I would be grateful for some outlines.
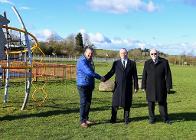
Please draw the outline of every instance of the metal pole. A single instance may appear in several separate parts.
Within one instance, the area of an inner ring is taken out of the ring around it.
[[[8,94],[9,82],[9,69],[6,69],[6,77],[5,86],[4,99],[4,103],[7,103],[8,98]],[[9,56],[8,49],[7,47],[7,52],[6,56],[7,62],[6,66],[9,67]]]
[[[28,52],[28,57],[26,59],[26,64],[32,66],[32,58],[31,47],[28,36],[28,33],[24,23],[19,13],[15,7],[13,6],[12,8],[18,18],[18,19],[21,24],[23,29],[24,29],[25,33],[24,32],[25,37],[25,41]],[[21,106],[21,110],[25,110],[23,109],[25,108],[28,101],[29,96],[31,87],[32,77],[32,68],[30,68],[26,70],[26,80],[25,84],[26,82],[25,87],[25,95],[22,107]]]
[[[6,69],[6,72],[5,85],[4,97],[4,101],[2,102],[7,103],[8,97],[9,92],[8,94],[9,82],[9,69]],[[6,29],[6,37],[8,41],[7,43],[6,52],[6,57],[7,63],[6,61],[6,66],[9,67],[9,46],[10,48],[9,44],[10,46],[9,32],[7,28]],[[6,13],[6,12],[4,12],[4,16],[7,20]],[[6,23],[6,28],[8,26]]]

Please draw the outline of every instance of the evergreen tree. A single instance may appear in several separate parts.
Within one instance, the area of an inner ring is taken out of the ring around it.
[[[79,55],[80,54],[83,52],[84,47],[82,34],[80,33],[78,33],[75,38],[75,49]]]

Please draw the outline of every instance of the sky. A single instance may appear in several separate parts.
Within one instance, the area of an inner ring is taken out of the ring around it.
[[[117,50],[121,48],[127,48],[128,50],[136,48],[146,49],[154,48],[165,53],[172,55],[181,55],[183,54],[196,56],[196,0],[0,0],[0,15],[6,10],[7,18],[11,21],[9,25],[10,26],[21,28],[21,26],[16,16],[11,8],[13,5],[17,8],[23,19],[28,31],[32,33],[41,41],[46,40],[49,36],[54,35],[65,38],[72,34],[76,35],[77,33],[81,32],[85,38],[88,38],[98,49],[110,49]]]

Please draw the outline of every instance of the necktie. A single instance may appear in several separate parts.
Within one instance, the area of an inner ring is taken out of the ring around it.
[[[123,60],[123,68],[125,68],[125,60]]]

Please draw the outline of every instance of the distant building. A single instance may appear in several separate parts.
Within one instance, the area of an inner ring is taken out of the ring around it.
[[[4,49],[5,51],[5,46],[7,42],[5,35],[2,28],[0,28],[0,60],[5,59],[5,52]],[[5,25],[7,25],[10,21],[6,18],[1,15],[0,16],[0,26]]]

